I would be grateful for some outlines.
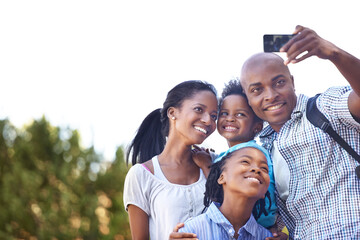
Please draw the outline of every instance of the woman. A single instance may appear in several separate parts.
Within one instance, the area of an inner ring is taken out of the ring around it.
[[[193,144],[201,144],[216,128],[217,108],[216,90],[212,85],[201,81],[186,81],[176,86],[169,91],[162,109],[156,109],[145,118],[127,152],[127,162],[131,153],[133,166],[129,171],[125,180],[124,191],[124,203],[129,215],[130,227],[133,239],[167,239],[177,223],[182,222],[191,217],[199,215],[204,207],[202,200],[204,196],[206,180],[202,170],[193,162],[191,148]]]

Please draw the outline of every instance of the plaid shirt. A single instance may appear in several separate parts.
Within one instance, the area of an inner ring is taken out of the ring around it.
[[[235,231],[232,225],[219,210],[220,204],[213,201],[205,213],[198,216],[190,219],[185,222],[185,226],[178,231],[181,232],[196,233],[198,240],[235,240],[234,235]],[[238,232],[239,234],[238,240],[262,240],[268,237],[272,237],[271,232],[257,223],[252,214],[249,219],[245,225],[240,228]]]
[[[278,197],[278,206],[280,214],[290,233],[290,238],[299,239],[360,239],[360,180],[356,177],[355,169],[358,164],[349,154],[328,135],[312,125],[307,119],[305,113],[308,96],[300,95],[290,118],[277,133],[269,126],[265,127],[260,136],[260,139],[266,149],[271,150],[273,141],[277,141],[278,148],[288,165],[290,172],[289,195],[286,203]],[[317,103],[318,108],[329,120],[335,131],[358,153],[360,152],[360,124],[354,120],[348,109],[348,98],[351,87],[335,87],[329,89],[318,98]]]

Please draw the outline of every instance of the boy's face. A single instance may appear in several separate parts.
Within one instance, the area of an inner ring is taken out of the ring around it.
[[[255,134],[262,129],[262,122],[254,123],[254,113],[248,104],[246,99],[242,96],[238,95],[229,95],[223,99],[222,107],[221,105],[220,109],[217,124],[217,129],[220,135],[224,137],[228,142],[229,145],[231,146],[254,139]]]
[[[222,184],[224,191],[224,196],[226,197],[228,192],[231,192],[241,194],[243,196],[256,200],[264,198],[269,186],[270,182],[270,178],[268,172],[268,167],[267,160],[264,154],[260,150],[251,147],[247,147],[242,149],[235,151],[230,158],[226,160],[226,165],[225,163],[224,169],[219,178],[217,183]]]

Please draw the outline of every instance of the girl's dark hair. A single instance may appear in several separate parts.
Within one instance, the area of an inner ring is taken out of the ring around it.
[[[247,102],[248,104],[248,100],[240,83],[239,79],[232,79],[227,83],[223,89],[223,91],[219,100],[219,109],[221,108],[223,101],[227,96],[232,95],[238,95],[243,97]],[[257,122],[263,122],[260,118],[259,119],[255,113],[254,114],[254,120]]]
[[[211,169],[206,182],[206,189],[204,199],[204,205],[205,207],[202,212],[204,213],[209,206],[210,206],[211,202],[217,202],[221,204],[223,203],[224,197],[223,187],[217,182],[220,176],[224,169],[227,160],[231,157],[233,152],[231,152],[226,155],[219,161],[211,165]],[[265,198],[269,198],[268,199],[270,203],[268,209],[269,211],[271,206],[271,200],[269,192],[267,191],[264,199],[259,199],[255,204],[252,212],[254,217],[257,220],[263,213],[266,217],[268,213],[265,208]]]
[[[169,120],[167,114],[168,109],[171,107],[180,108],[184,100],[188,99],[195,95],[197,92],[204,91],[209,91],[213,93],[216,98],[217,94],[215,87],[211,84],[198,80],[191,80],[180,83],[168,92],[165,102],[163,104],[163,108],[154,110],[142,122],[135,136],[128,148],[126,156],[127,165],[130,159],[130,153],[132,153],[131,160],[132,164],[141,163],[148,161],[154,156],[159,154],[163,151],[169,131]]]

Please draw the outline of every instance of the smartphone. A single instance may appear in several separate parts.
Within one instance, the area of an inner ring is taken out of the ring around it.
[[[281,47],[284,45],[295,35],[291,34],[265,34],[263,37],[264,52],[279,52]]]

